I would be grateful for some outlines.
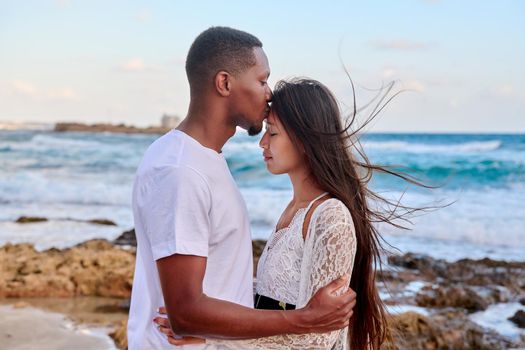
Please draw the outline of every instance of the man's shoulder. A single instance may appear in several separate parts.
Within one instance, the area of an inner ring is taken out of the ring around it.
[[[181,138],[173,130],[158,138],[148,147],[143,156],[137,172],[138,177],[145,176],[150,178],[151,175],[173,171],[184,165],[186,156],[184,156],[184,140]]]
[[[172,130],[158,138],[152,143],[148,147],[144,155],[143,160],[151,160],[149,161],[159,160],[164,158],[168,155],[175,155],[178,153],[177,150],[181,149],[183,144],[183,140],[178,137],[176,133]]]
[[[188,164],[182,163],[175,164],[167,163],[159,164],[145,168],[139,173],[137,175],[137,180],[146,185],[156,187],[162,187],[168,184],[177,185],[183,185],[187,184],[207,186],[207,181],[206,177],[202,172]]]
[[[217,157],[212,156],[210,151],[199,145],[196,141],[192,141],[189,137],[178,130],[174,129],[156,140],[149,146],[144,156],[145,163],[154,166],[188,166],[202,173],[206,173],[209,167],[215,167],[217,164]]]

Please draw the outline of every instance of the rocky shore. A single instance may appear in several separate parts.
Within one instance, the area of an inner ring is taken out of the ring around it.
[[[394,310],[397,304],[423,311],[426,315],[410,312],[394,315],[392,324],[395,331],[397,343],[403,344],[400,348],[419,349],[499,349],[520,348],[525,346],[525,333],[522,316],[525,305],[525,262],[509,262],[486,259],[477,260],[465,259],[454,262],[449,262],[423,255],[408,253],[401,256],[390,256],[386,268],[380,273],[380,277],[385,283],[380,285],[385,303]],[[521,305],[513,316],[497,320],[507,328],[514,328],[516,336],[510,337],[481,326],[472,320],[495,305]]]
[[[102,240],[92,240],[74,247],[62,250],[52,249],[41,252],[36,251],[31,244],[8,244],[0,248],[0,298],[37,297],[61,297],[92,296],[130,298],[135,258],[133,252],[118,248],[108,241]]]
[[[488,259],[451,262],[411,253],[400,256],[390,256],[384,270],[379,274],[382,297],[391,312],[390,319],[395,341],[385,345],[384,349],[503,349],[525,347],[525,262],[507,262]],[[51,249],[39,252],[30,244],[8,244],[0,248],[0,296],[4,302],[15,304],[21,298],[63,298],[110,297],[121,301],[111,305],[97,307],[98,312],[109,314],[125,312],[131,292],[136,246],[134,231],[129,230],[112,242],[104,240],[92,240],[67,249]],[[516,336],[508,336],[489,329],[475,322],[477,315],[490,311],[492,307],[505,304],[520,305],[515,313],[499,321],[515,331]],[[126,348],[126,320],[121,318],[113,321],[113,331],[111,335],[120,349]],[[255,265],[264,247],[265,241],[253,241]]]
[[[171,129],[159,126],[142,128],[120,124],[117,125],[104,123],[94,124],[72,123],[57,123],[55,126],[54,131],[59,132],[66,132],[70,131],[77,132],[102,132],[123,133],[130,134],[134,133],[151,134],[163,134],[169,131]]]

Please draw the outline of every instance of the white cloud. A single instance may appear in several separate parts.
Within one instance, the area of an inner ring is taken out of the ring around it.
[[[392,78],[392,77],[397,75],[398,73],[398,71],[394,68],[390,67],[386,67],[383,71],[382,74],[383,78],[388,79]]]
[[[37,92],[37,91],[36,87],[32,84],[28,82],[17,80],[10,82],[11,89],[15,92],[15,93],[27,96],[35,96]]]
[[[416,80],[410,80],[412,81],[403,82],[403,85],[405,89],[418,92],[422,92],[426,90],[426,86],[421,82]]]
[[[121,65],[121,68],[126,71],[142,71],[146,68],[144,63],[142,59],[140,58],[133,58],[126,62]]]
[[[128,60],[120,64],[117,68],[122,71],[131,72],[139,72],[156,73],[164,71],[166,69],[165,65],[151,64],[146,64],[143,59],[139,57],[135,57]]]
[[[521,101],[522,99],[519,93],[515,89],[512,85],[508,84],[504,84],[502,85],[490,87],[486,87],[480,90],[478,95],[481,99],[485,100],[489,99],[490,100],[494,100],[498,101],[503,100],[512,100]]]
[[[426,43],[417,42],[404,39],[398,39],[396,40],[379,40],[371,43],[376,49],[389,50],[412,51],[426,50],[431,46]]]
[[[55,0],[55,4],[60,7],[63,8],[69,7],[71,4],[71,0]]]
[[[184,66],[186,61],[186,58],[183,56],[178,56],[169,61],[170,65],[172,63],[176,65],[180,65]]]
[[[152,17],[152,15],[150,11],[146,9],[142,9],[144,10],[139,11],[135,17],[137,21],[144,23],[150,21]]]
[[[513,86],[507,84],[498,87],[494,89],[493,93],[498,96],[505,97],[510,97],[514,95],[514,90]]]
[[[78,100],[79,98],[78,94],[70,88],[41,89],[39,89],[33,84],[29,82],[25,81],[17,80],[13,80],[8,85],[9,89],[8,91],[12,94],[27,97],[41,101],[46,100]]]
[[[69,101],[74,100],[78,100],[78,96],[72,89],[68,88],[62,88],[64,89],[53,90],[49,92],[47,96],[49,99],[58,100],[65,100]]]

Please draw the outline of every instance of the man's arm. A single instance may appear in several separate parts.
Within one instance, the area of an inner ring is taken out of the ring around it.
[[[229,302],[209,297],[203,293],[202,284],[205,272],[207,258],[196,256],[175,254],[171,256],[157,260],[157,266],[169,320],[173,330],[177,335],[195,336],[228,339],[242,339],[264,337],[281,334],[290,334],[321,333],[343,328],[348,325],[354,303],[355,295],[352,291],[347,292],[340,296],[335,296],[335,291],[349,283],[347,278],[337,280],[318,291],[304,308],[290,311],[270,310],[257,310]]]

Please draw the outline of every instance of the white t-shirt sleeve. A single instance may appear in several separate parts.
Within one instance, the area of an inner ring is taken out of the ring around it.
[[[147,237],[149,238],[154,259],[157,260],[174,254],[193,255],[207,257],[209,244],[210,230],[210,223],[211,195],[208,184],[200,173],[191,168],[184,166],[180,167],[169,167],[157,169],[141,189],[142,204],[141,217]]]

